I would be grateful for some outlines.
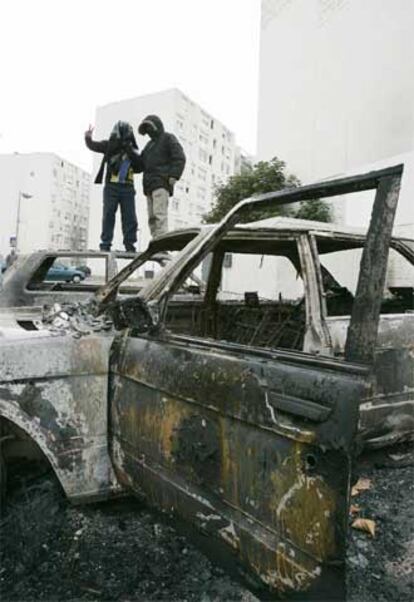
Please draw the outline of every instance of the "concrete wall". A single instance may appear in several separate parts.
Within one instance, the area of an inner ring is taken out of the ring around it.
[[[404,161],[406,165],[400,205],[396,221],[398,228],[414,235],[414,205],[411,200],[414,163],[414,3],[406,0],[262,0],[261,47],[258,138],[258,151],[260,159],[268,159],[276,155],[287,162],[289,170],[306,182],[364,171]],[[370,208],[361,210],[359,202],[350,202],[338,210],[338,217],[347,223],[361,225],[366,223]]]

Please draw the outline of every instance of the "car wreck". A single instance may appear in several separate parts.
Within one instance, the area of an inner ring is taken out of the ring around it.
[[[67,301],[81,301],[95,293],[102,285],[106,283],[122,269],[124,261],[130,261],[137,256],[133,253],[116,251],[112,252],[94,251],[75,251],[63,250],[59,251],[45,250],[40,250],[30,254],[20,256],[6,272],[0,291],[0,308],[17,307],[39,307],[47,303],[61,303]],[[75,272],[70,271],[67,278],[63,270],[57,275],[53,274],[64,263],[64,267],[75,266]],[[83,271],[84,277],[76,278],[77,273]],[[99,268],[99,275],[94,273]]]
[[[103,499],[126,492],[145,497],[149,503],[202,532],[209,548],[249,577],[249,583],[266,597],[270,595],[322,600],[345,599],[345,550],[353,460],[365,438],[374,445],[412,435],[414,314],[410,286],[386,288],[388,255],[391,247],[412,267],[414,261],[413,242],[391,238],[403,167],[399,166],[376,172],[268,194],[240,202],[217,226],[154,240],[147,250],[96,292],[90,307],[96,317],[110,315],[116,328],[80,335],[69,327],[59,336],[49,328],[34,329],[20,337],[0,337],[0,401],[2,467],[30,444],[49,461],[70,501],[79,502]],[[273,208],[302,200],[340,195],[370,189],[377,189],[368,235],[306,225],[235,226],[250,207]],[[304,285],[286,298],[278,288],[274,299],[260,296],[257,290],[225,291],[223,272],[228,254],[253,255],[252,263],[284,259]],[[355,293],[341,285],[322,260],[325,254],[361,248],[361,265]],[[177,254],[137,296],[115,298],[126,278],[166,249]],[[182,287],[197,268],[205,273],[205,287],[180,297]],[[398,429],[392,424],[393,408],[399,408]]]

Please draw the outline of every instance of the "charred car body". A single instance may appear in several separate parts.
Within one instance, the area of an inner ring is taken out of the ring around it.
[[[383,300],[390,244],[412,265],[413,255],[409,242],[391,241],[392,226],[398,197],[402,166],[364,175],[266,195],[241,202],[218,226],[189,235],[184,248],[136,298],[113,299],[124,278],[165,248],[165,241],[153,241],[151,247],[95,294],[96,311],[110,311],[118,331],[75,338],[71,333],[57,337],[47,330],[28,333],[26,338],[0,339],[0,414],[4,431],[30,437],[50,462],[70,500],[103,499],[122,490],[145,496],[149,502],[193,525],[268,592],[318,600],[344,599],[344,564],[352,463],[358,444],[358,424],[365,411],[375,406],[371,416],[382,418],[390,403],[400,404],[409,418],[413,394],[412,334],[414,319],[408,293]],[[373,188],[377,189],[368,237],[343,233],[339,244],[337,233],[299,228],[233,228],[244,211],[253,206],[272,207],[301,200],[339,195]],[[230,296],[225,289],[223,271],[229,253],[286,258],[303,281],[304,295],[287,299],[276,290],[276,300],[262,299],[255,290],[245,290],[240,300]],[[350,247],[363,248],[359,278],[355,294],[341,286],[320,260],[324,253]],[[208,265],[205,291],[194,300],[176,298],[181,285],[203,261]],[[6,460],[16,442],[11,439],[2,447]],[[169,245],[179,251],[184,245],[171,235]],[[399,313],[380,316],[387,304],[391,312],[398,305]],[[400,338],[395,346],[394,321]]]
[[[41,250],[28,255],[21,255],[6,272],[0,292],[0,307],[26,307],[41,306],[46,303],[61,303],[66,301],[83,300],[94,293],[120,271],[119,262],[123,260],[130,261],[137,256],[133,253],[120,252],[76,251],[60,250],[62,251]],[[54,272],[63,262],[77,268],[73,273],[68,269],[71,273],[65,279],[65,274],[55,276]],[[90,267],[91,263],[101,269],[98,278]],[[84,274],[78,278],[72,276],[82,273]]]

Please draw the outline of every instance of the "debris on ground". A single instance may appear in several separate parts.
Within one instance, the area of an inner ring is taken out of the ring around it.
[[[355,485],[352,487],[351,492],[351,496],[355,496],[359,494],[361,491],[365,491],[371,488],[371,480],[366,478],[360,477]]]
[[[352,528],[367,532],[368,533],[373,537],[375,537],[375,521],[365,518],[357,518],[351,523]]]
[[[404,444],[395,447],[392,451],[386,449],[364,454],[359,460],[358,471],[360,477],[371,480],[370,489],[360,490],[358,497],[359,518],[375,520],[375,538],[370,537],[366,532],[355,529],[349,529],[347,561],[348,602],[407,602],[414,599],[414,465],[385,467],[382,460],[392,454],[412,456],[412,445]],[[350,516],[351,523],[356,517]]]

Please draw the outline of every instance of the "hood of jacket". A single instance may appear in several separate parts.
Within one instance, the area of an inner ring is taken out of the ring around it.
[[[136,142],[132,126],[127,122],[123,121],[119,121],[113,126],[108,143],[109,149],[109,154],[121,152],[125,145],[131,144],[133,148],[138,149],[138,146]]]
[[[164,127],[162,122],[160,118],[156,115],[148,115],[143,119],[138,128],[139,134],[144,135],[148,132],[148,127],[155,128],[157,133],[157,137],[164,132]]]

